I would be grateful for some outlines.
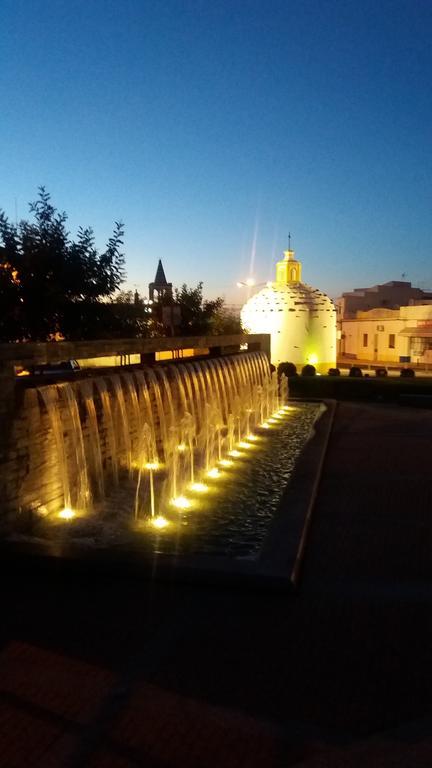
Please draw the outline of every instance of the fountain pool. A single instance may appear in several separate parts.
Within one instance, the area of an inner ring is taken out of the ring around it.
[[[120,550],[167,554],[207,554],[249,559],[256,558],[298,457],[322,408],[319,404],[289,403],[287,379],[271,375],[266,356],[258,351],[224,357],[104,375],[90,379],[27,390],[25,407],[36,430],[28,450],[28,471],[21,488],[20,513],[8,534],[9,539],[55,544],[57,548]]]

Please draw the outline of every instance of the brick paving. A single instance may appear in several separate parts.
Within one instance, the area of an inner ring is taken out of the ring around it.
[[[384,406],[339,404],[313,518],[299,590],[295,595],[213,586],[200,587],[96,576],[92,571],[65,575],[49,572],[2,572],[3,621],[0,630],[0,768],[153,768],[225,766],[323,768],[426,766],[432,765],[432,696],[431,483],[432,413]],[[404,735],[407,722],[423,721],[412,736]]]

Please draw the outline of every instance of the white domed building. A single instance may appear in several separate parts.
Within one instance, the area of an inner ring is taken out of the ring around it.
[[[241,320],[244,330],[251,333],[271,333],[271,361],[276,367],[282,362],[293,362],[299,370],[307,363],[313,364],[319,373],[327,373],[328,369],[336,365],[336,310],[330,298],[319,290],[301,282],[301,262],[294,258],[295,254],[293,250],[286,250],[284,254],[284,259],[276,264],[276,279],[250,298],[241,310]]]

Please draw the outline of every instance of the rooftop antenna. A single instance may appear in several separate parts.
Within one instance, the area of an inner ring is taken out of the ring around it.
[[[289,231],[288,236],[288,250],[291,250],[291,234]]]

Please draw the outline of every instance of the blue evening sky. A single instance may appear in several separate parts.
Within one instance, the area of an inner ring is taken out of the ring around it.
[[[252,271],[258,280],[269,280],[277,256],[287,245],[288,230],[293,234],[292,244],[303,263],[303,280],[335,296],[344,289],[405,277],[416,284],[432,286],[432,46],[432,0],[3,0],[0,29],[0,205],[12,219],[25,217],[39,185],[45,184],[58,208],[67,211],[72,234],[80,224],[93,226],[99,247],[108,239],[114,219],[124,220],[128,283],[145,291],[161,257],[168,277],[176,285],[203,280],[206,295],[224,294],[230,302],[241,303],[243,295],[234,285]]]

